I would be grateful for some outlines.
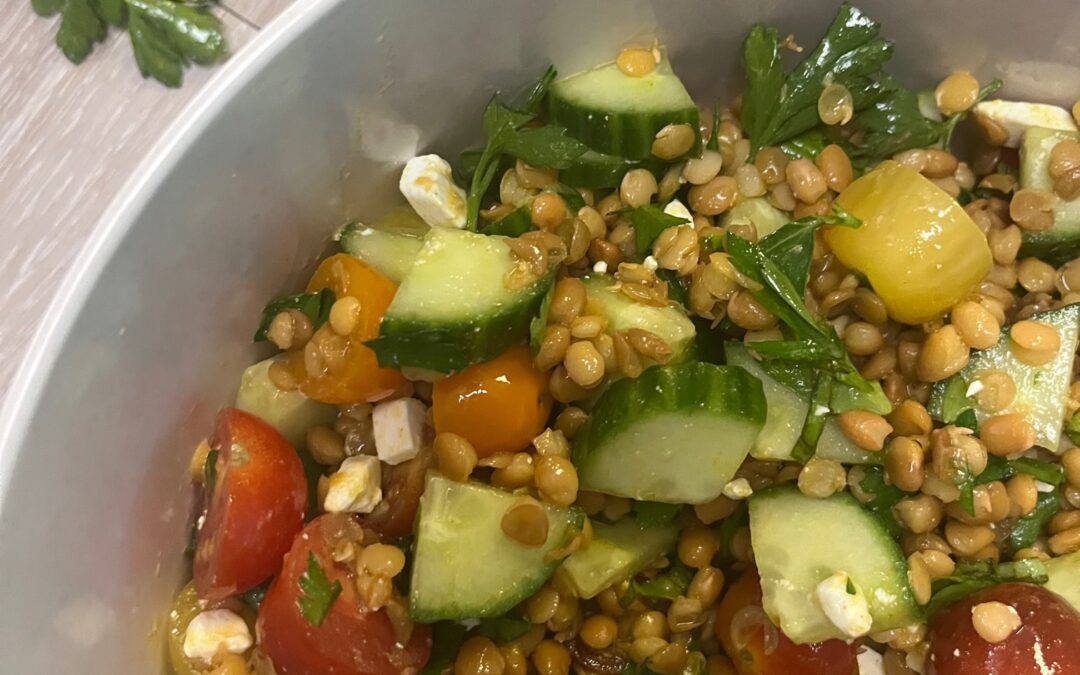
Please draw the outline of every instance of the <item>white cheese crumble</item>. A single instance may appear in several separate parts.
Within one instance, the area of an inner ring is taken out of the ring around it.
[[[850,578],[846,572],[838,571],[818,584],[816,588],[816,596],[819,604],[829,621],[846,635],[853,638],[865,635],[870,631],[872,622],[866,598],[862,591]]]
[[[644,268],[650,271],[655,271],[659,268],[658,261],[651,255],[646,256],[642,263]]]
[[[753,493],[752,487],[746,478],[736,478],[725,485],[722,490],[723,495],[734,500],[741,500],[749,498]]]
[[[188,658],[201,660],[209,663],[220,650],[238,654],[242,654],[252,646],[253,642],[250,631],[244,619],[237,614],[227,609],[215,609],[202,612],[194,617],[188,626],[184,636],[183,651]]]
[[[860,647],[857,655],[858,675],[885,675],[882,655],[865,645]]]
[[[668,215],[682,219],[689,223],[693,223],[693,218],[687,206],[677,199],[673,199],[664,207],[663,212]]]
[[[1055,487],[1052,485],[1039,480],[1035,480],[1035,486],[1038,492],[1045,493],[1049,493],[1054,491]]]
[[[324,511],[335,513],[348,512],[353,513],[370,513],[382,501],[381,480],[381,463],[377,457],[368,455],[358,455],[344,459],[338,470],[329,477],[329,488],[323,502]]]
[[[1036,126],[1059,130],[1076,131],[1077,127],[1069,111],[1061,107],[1044,104],[1014,101],[992,100],[978,103],[974,108],[975,112],[984,115],[1001,125],[1009,133],[1004,145],[1011,148],[1019,148],[1025,130],[1029,127]]]
[[[431,154],[412,158],[405,165],[399,183],[400,191],[420,217],[430,226],[437,227],[463,228],[466,223],[466,192],[453,182],[452,171],[449,163],[437,155]]]
[[[969,397],[973,396],[981,391],[985,388],[983,382],[977,379],[971,382],[966,391],[965,395]]]
[[[379,459],[390,465],[396,465],[411,459],[417,455],[423,446],[423,435],[427,417],[427,408],[423,402],[412,398],[403,398],[377,404],[374,408],[372,414],[373,431],[376,450]]]
[[[595,262],[593,267],[593,271],[600,274],[606,274],[608,270],[608,266],[606,262],[602,260]]]

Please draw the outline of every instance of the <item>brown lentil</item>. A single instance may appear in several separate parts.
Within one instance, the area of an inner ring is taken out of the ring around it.
[[[477,465],[478,460],[476,451],[468,440],[456,434],[449,432],[442,432],[436,436],[434,443],[434,450],[440,471],[448,477],[456,481],[465,481]]]
[[[558,170],[534,167],[518,159],[515,164],[514,170],[518,184],[522,187],[529,189],[539,189],[547,187],[556,182],[558,178]]]
[[[795,197],[789,184],[784,182],[770,188],[767,199],[770,204],[776,208],[783,211],[793,211],[797,206]]]
[[[863,366],[859,369],[860,373],[865,379],[872,380],[879,380],[895,370],[897,362],[896,352],[895,348],[890,346],[882,349],[870,357]],[[772,339],[782,339],[782,335],[777,338],[769,338]]]
[[[967,364],[969,356],[969,346],[964,342],[955,326],[947,325],[936,330],[928,336],[919,353],[916,371],[920,380],[927,382],[936,382],[944,379],[958,372]]]
[[[695,514],[704,524],[709,525],[719,521],[733,513],[738,506],[739,502],[723,495],[707,503],[694,505],[694,510]]]
[[[657,64],[653,51],[649,49],[629,47],[619,51],[616,60],[617,68],[625,75],[632,77],[643,77],[653,72]]]
[[[875,353],[882,348],[883,338],[879,329],[871,323],[857,321],[848,324],[845,328],[843,334],[843,340],[845,347],[849,353],[859,356],[868,356]]]
[[[497,468],[493,471],[491,477],[491,483],[497,487],[512,490],[527,486],[531,483],[535,472],[533,456],[526,452],[513,453],[508,466]]]
[[[1077,167],[1054,179],[1053,186],[1054,193],[1063,200],[1073,201],[1080,196],[1080,167]]]
[[[1054,205],[1052,196],[1046,193],[1031,189],[1022,189],[1015,192],[1009,204],[1009,213],[1014,222],[1024,230],[1033,231],[1044,231],[1050,229],[1054,223]]]
[[[1036,258],[1026,258],[1019,262],[1017,269],[1017,278],[1020,285],[1029,292],[1044,292],[1049,293],[1055,291],[1055,278],[1057,273],[1054,267],[1043,261]]]
[[[767,189],[761,174],[753,164],[741,164],[735,171],[734,175],[736,182],[738,193],[741,198],[759,197],[766,194]]]
[[[635,208],[646,205],[650,202],[658,190],[657,180],[649,170],[638,168],[628,171],[621,180],[619,193],[621,201],[628,206]]]
[[[752,294],[749,290],[741,290],[730,298],[727,308],[728,317],[738,326],[747,330],[763,330],[772,326],[776,323],[776,319]]]
[[[566,277],[556,283],[548,315],[549,322],[568,326],[580,315],[584,308],[587,296],[584,284],[578,278]]]
[[[313,459],[320,464],[327,466],[335,466],[341,463],[346,457],[345,440],[341,435],[328,427],[316,425],[309,428],[306,435],[307,448]]]
[[[1006,456],[1015,455],[1028,449],[1034,445],[1036,436],[1034,428],[1024,415],[1017,413],[1006,413],[994,415],[985,420],[980,426],[979,432],[980,438],[989,453],[999,456]]]
[[[904,436],[895,437],[890,443],[885,458],[885,464],[886,474],[892,484],[907,492],[917,492],[922,485],[924,477],[923,465],[924,461],[924,448],[919,442]]]
[[[672,160],[686,154],[693,146],[696,139],[696,134],[693,128],[687,124],[669,124],[661,129],[656,135],[651,148],[652,155],[664,160]]]
[[[951,547],[962,556],[971,556],[993,543],[994,539],[994,531],[985,525],[968,525],[955,520],[948,520],[945,525],[945,537]]]
[[[581,315],[574,319],[570,325],[570,336],[578,340],[585,339],[591,339],[596,337],[602,333],[606,328],[606,319],[598,315]]]
[[[692,525],[681,532],[678,544],[678,556],[683,563],[693,568],[702,568],[708,566],[719,547],[719,543],[714,532],[710,528],[700,525]]]
[[[311,322],[306,315],[296,309],[289,309],[275,315],[267,330],[267,338],[281,350],[287,350],[305,344],[311,339],[313,330]]]
[[[843,467],[840,463],[833,460],[812,457],[799,472],[797,482],[800,491],[807,496],[817,498],[826,498],[841,490],[847,484],[847,475]]]
[[[1053,554],[1058,556],[1065,555],[1080,550],[1080,526],[1070,529],[1061,531],[1050,537],[1048,541],[1048,547]]]
[[[926,163],[922,171],[925,176],[936,179],[951,178],[956,170],[958,165],[958,160],[951,152],[937,148],[928,148],[924,151],[926,154]]]
[[[1011,328],[1009,334],[1011,348],[1014,356],[1024,364],[1034,366],[1044,365],[1053,359],[1060,348],[1060,336],[1054,328],[1048,324],[1033,320],[1025,320],[1015,323]]]
[[[899,404],[888,416],[888,421],[892,426],[896,434],[902,436],[924,436],[930,433],[932,426],[932,421],[926,408],[919,402],[911,399],[907,399]]]
[[[995,262],[999,264],[1008,264],[1015,260],[1022,242],[1022,231],[1017,225],[1010,225],[1001,229],[990,230],[987,234],[988,242]]]
[[[700,158],[691,158],[687,160],[682,170],[682,177],[692,185],[704,185],[720,174],[723,164],[723,156],[716,150],[704,150]]]
[[[973,119],[976,127],[989,146],[996,148],[1005,144],[1009,137],[1008,131],[1003,125],[987,115],[978,112],[973,115]],[[990,166],[996,166],[995,160]]]
[[[692,186],[688,193],[688,200],[690,208],[695,212],[707,216],[714,216],[723,213],[734,205],[737,195],[737,184],[735,178],[728,176],[717,176],[705,184]]]
[[[704,566],[698,569],[687,590],[687,596],[697,600],[704,607],[709,607],[717,600],[724,585],[724,574],[720,569],[710,566]]]
[[[586,618],[579,630],[579,635],[586,644],[595,649],[605,649],[613,643],[618,635],[618,626],[614,619],[604,614],[595,614]]]
[[[778,147],[768,146],[760,149],[755,157],[754,164],[767,185],[774,186],[783,183],[786,179],[786,168],[789,160],[786,154]]]
[[[837,422],[846,437],[861,449],[871,452],[877,452],[883,450],[885,438],[893,431],[893,427],[880,415],[868,411],[858,410],[851,410],[840,414],[837,418]]]
[[[531,221],[539,230],[554,231],[565,219],[567,215],[566,203],[559,195],[549,192],[543,192],[533,200],[530,212]]]
[[[676,272],[678,276],[687,276],[697,268],[700,247],[698,237],[692,226],[678,226],[665,229],[656,240],[653,245],[654,254],[660,268],[671,270]]]
[[[546,638],[538,644],[530,656],[531,662],[539,675],[569,675],[571,668],[571,661],[569,652],[561,643]]]
[[[337,335],[344,336],[351,335],[358,323],[360,311],[360,301],[352,296],[344,296],[334,302],[330,310],[328,321],[332,329]]]
[[[673,354],[671,347],[660,337],[649,331],[637,328],[633,328],[623,332],[627,343],[641,356],[652,361],[663,364],[669,361]]]
[[[1061,458],[1061,464],[1065,471],[1065,477],[1068,484],[1076,488],[1080,488],[1080,448],[1070,448],[1064,452]]]
[[[825,179],[827,186],[835,192],[842,192],[853,181],[853,169],[849,158],[844,150],[836,144],[829,144],[819,153],[815,160],[815,164]]]
[[[575,501],[578,489],[578,479],[576,469],[567,457],[555,456],[545,456],[540,458],[535,471],[535,481],[537,489],[544,500],[559,506],[569,506]]]
[[[807,203],[815,202],[825,194],[828,189],[825,179],[820,170],[809,159],[798,159],[788,163],[785,169],[785,174],[794,196],[800,201]]]
[[[501,529],[506,536],[527,547],[540,547],[547,541],[549,526],[548,516],[543,506],[534,499],[526,497],[520,499],[508,508],[501,519]]]
[[[961,70],[954,72],[941,81],[935,89],[935,100],[940,111],[945,115],[950,116],[967,110],[974,105],[977,99],[979,90],[979,83],[969,72]]]
[[[1019,629],[1022,623],[1018,613],[1009,605],[996,601],[990,601],[977,604],[971,610],[972,617],[971,622],[976,633],[987,642],[992,643],[1002,642]]]
[[[824,124],[830,126],[847,124],[852,118],[854,111],[854,105],[851,93],[845,86],[837,83],[829,82],[822,89],[817,101],[817,110],[819,118]]]
[[[973,381],[978,383],[982,386],[973,396],[977,405],[982,409],[988,412],[998,412],[1008,407],[1015,400],[1016,388],[1014,380],[1008,373],[1001,371],[985,371],[978,374]]]
[[[931,576],[925,561],[919,553],[915,553],[907,557],[908,570],[907,571],[907,577],[916,602],[920,605],[925,605],[929,602],[931,594]]]
[[[943,505],[939,499],[925,494],[918,494],[900,500],[894,507],[894,511],[900,523],[908,530],[916,534],[922,534],[931,532],[940,524],[943,514]]]
[[[571,340],[570,330],[565,325],[551,324],[546,327],[544,335],[534,360],[535,365],[539,370],[546,371],[554,367],[563,361]]]
[[[628,377],[634,378],[640,375],[643,370],[643,365],[640,357],[637,351],[630,345],[625,332],[618,332],[613,337],[616,358],[620,372]]]
[[[962,341],[972,348],[979,349],[986,349],[997,343],[1000,333],[1000,326],[993,315],[979,303],[969,300],[957,304],[952,308],[950,318],[952,323],[956,328]]]

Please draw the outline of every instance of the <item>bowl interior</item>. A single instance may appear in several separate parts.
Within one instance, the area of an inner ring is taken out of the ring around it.
[[[833,2],[784,3],[772,0],[533,3],[511,0],[469,2],[309,0],[293,7],[224,70],[116,203],[47,317],[35,352],[13,390],[0,433],[0,646],[11,673],[159,672],[162,662],[161,618],[188,562],[184,557],[190,502],[186,468],[193,445],[207,433],[215,409],[231,402],[241,369],[259,356],[249,339],[265,299],[299,286],[336,225],[347,217],[372,217],[399,200],[395,181],[402,162],[423,149],[451,157],[478,134],[480,109],[495,88],[519,86],[552,61],[565,73],[605,59],[627,38],[654,33],[667,44],[676,69],[702,103],[740,88],[739,47],[748,28],[757,21],[770,21],[812,45],[836,10]],[[1019,15],[1007,0],[984,1],[976,13],[962,3],[901,3],[870,0],[860,3],[898,44],[892,71],[910,85],[932,86],[948,69],[969,68],[982,79],[1004,76],[1007,96],[1054,101],[1080,90],[1076,37],[1080,13],[1071,3],[1035,0]]]

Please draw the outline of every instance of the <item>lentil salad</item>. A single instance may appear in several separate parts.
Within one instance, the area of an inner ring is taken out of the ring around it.
[[[518,97],[493,99],[483,113],[484,146],[451,163],[433,154],[410,159],[401,175],[405,205],[371,224],[349,222],[335,234],[342,251],[322,260],[303,293],[271,300],[255,335],[278,353],[244,371],[234,407],[224,409],[191,461],[201,511],[193,526],[191,582],[180,591],[169,616],[169,664],[178,674],[451,673],[465,675],[1033,673],[1080,673],[1080,532],[1080,383],[1074,376],[1080,321],[1080,110],[991,98],[1000,85],[955,71],[929,91],[908,90],[883,70],[893,50],[874,21],[846,3],[817,46],[805,49],[774,27],[755,26],[743,45],[744,88],[737,99],[700,107],[687,93],[659,44],[628,44],[607,64],[564,78],[550,69]],[[953,152],[952,133],[963,125],[978,139],[963,155]]]

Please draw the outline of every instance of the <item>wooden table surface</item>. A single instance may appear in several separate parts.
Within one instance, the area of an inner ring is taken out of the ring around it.
[[[54,45],[57,19],[36,17],[28,0],[7,0],[0,16],[0,282],[0,401],[10,386],[12,377],[27,352],[41,317],[107,206],[146,154],[213,74],[210,69],[189,68],[182,89],[167,89],[155,81],[143,79],[136,68],[127,36],[116,31],[78,67],[67,61]],[[229,0],[219,10],[232,55],[243,49],[265,25],[294,0]]]

